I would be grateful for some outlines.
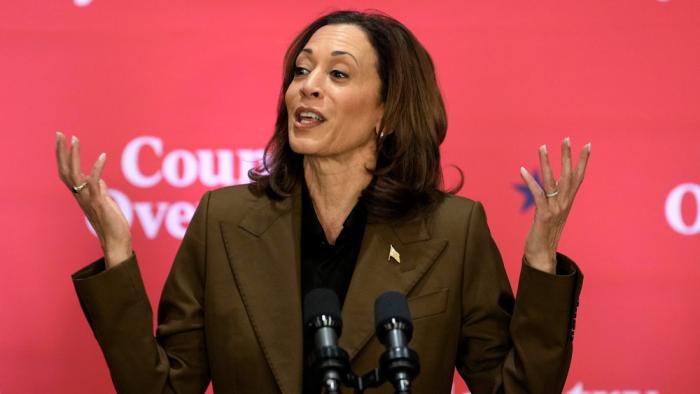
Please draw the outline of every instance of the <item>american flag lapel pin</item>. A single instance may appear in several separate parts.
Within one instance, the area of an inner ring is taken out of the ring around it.
[[[389,255],[388,257],[388,261],[391,261],[392,258],[395,262],[400,264],[400,255],[397,250],[392,246],[394,245],[390,245]]]

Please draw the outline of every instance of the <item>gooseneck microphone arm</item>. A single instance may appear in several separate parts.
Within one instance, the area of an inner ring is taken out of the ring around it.
[[[406,298],[399,292],[386,292],[379,296],[375,303],[375,321],[376,335],[380,342],[385,345],[386,350],[380,358],[379,374],[385,379],[391,382],[397,394],[409,394],[411,390],[411,382],[420,371],[419,361],[417,353],[408,347],[413,331],[412,319]]]
[[[342,323],[339,303],[336,293],[329,289],[320,288],[310,291],[304,298],[303,312],[305,329],[314,339],[314,348],[309,356],[308,363],[315,377],[315,383],[319,384],[323,393],[334,394],[340,394],[340,385],[346,380],[350,370],[349,363],[349,358],[346,352],[336,344],[342,332]]]

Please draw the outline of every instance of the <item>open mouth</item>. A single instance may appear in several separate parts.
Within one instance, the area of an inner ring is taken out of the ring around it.
[[[326,120],[321,113],[313,109],[300,107],[295,112],[295,120],[298,126],[305,127],[311,127],[316,126],[320,124]]]

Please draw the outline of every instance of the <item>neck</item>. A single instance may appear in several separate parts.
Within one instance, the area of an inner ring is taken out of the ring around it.
[[[304,175],[311,199],[317,216],[329,243],[334,244],[343,227],[344,222],[358,201],[362,191],[368,186],[372,179],[372,175],[367,169],[373,169],[376,163],[376,157],[372,150],[371,154],[356,153],[349,157],[340,158],[334,157],[326,157],[304,156]]]

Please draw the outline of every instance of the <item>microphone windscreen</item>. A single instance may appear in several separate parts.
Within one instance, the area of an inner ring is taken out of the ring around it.
[[[303,319],[305,327],[309,325],[317,316],[322,315],[330,316],[337,321],[341,320],[340,304],[337,295],[333,290],[326,288],[317,288],[312,290],[304,297],[303,308]]]
[[[411,315],[407,301],[404,295],[398,292],[390,291],[382,294],[375,300],[375,326],[379,327],[385,324],[389,320],[393,318],[408,324],[412,324]]]

